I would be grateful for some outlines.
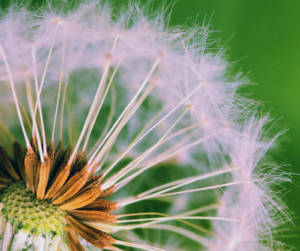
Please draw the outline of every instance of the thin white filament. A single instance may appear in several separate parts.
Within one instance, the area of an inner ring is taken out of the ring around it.
[[[97,104],[97,100],[99,97],[99,96],[101,89],[102,86],[106,80],[106,79],[109,69],[111,61],[111,59],[108,59],[104,69],[103,74],[98,87],[96,94],[90,109],[86,120],[80,135],[72,154],[70,157],[69,162],[67,163],[71,164],[77,152],[81,142],[85,134],[93,114]]]
[[[53,36],[51,43],[50,49],[48,55],[44,70],[42,77],[41,82],[37,96],[37,100],[35,109],[34,116],[36,116],[37,110],[37,108],[41,106],[41,94],[45,80],[46,75],[48,67],[53,49],[56,36],[58,27],[59,20],[56,20],[56,23]],[[47,145],[46,140],[45,129],[44,125],[43,118],[42,114],[40,114],[41,124],[41,128],[43,137],[43,141],[44,155],[47,156]],[[34,60],[35,58],[35,52],[34,54]],[[34,50],[34,45],[33,48]],[[35,61],[34,64],[35,66]]]
[[[151,218],[138,219],[128,220],[119,220],[116,222],[121,224],[126,223],[136,222],[155,221],[166,221],[178,219],[182,219],[187,220],[185,219],[200,220],[216,220],[225,221],[238,222],[241,220],[237,219],[221,217],[216,217],[202,216],[204,217],[198,216],[191,216],[181,217],[175,216],[173,217],[169,217]]]
[[[24,125],[23,120],[18,102],[18,100],[15,89],[13,79],[8,62],[4,51],[1,42],[0,45],[0,53],[3,59],[8,75],[14,99],[17,112],[22,130],[25,140],[27,149],[31,147]]]
[[[133,147],[137,144],[149,133],[161,123],[168,117],[178,109],[184,102],[200,88],[202,84],[200,84],[186,97],[174,108],[158,122],[143,134],[136,142],[119,157],[114,163],[104,174],[104,176],[123,158]],[[102,185],[104,186],[102,187],[111,186],[106,183]]]
[[[183,228],[177,227],[177,226],[162,224],[157,224],[153,225],[148,225],[140,228],[147,229],[155,229],[171,231],[175,233],[177,233],[190,239],[204,246],[209,247],[211,246],[211,242],[208,239],[204,238],[203,237]]]
[[[98,162],[101,158],[102,160],[104,155],[109,153],[109,151],[108,149],[112,147],[113,144],[117,138],[119,133],[123,128],[129,120],[134,114],[146,98],[149,95],[153,88],[153,86],[151,83],[146,89],[144,92],[134,105],[133,104],[126,113],[117,127],[113,133],[102,148],[100,152],[98,154],[95,161],[93,162]]]
[[[247,182],[243,180],[241,181],[231,182],[219,185],[210,186],[202,188],[186,190],[177,192],[170,193],[166,193],[162,194],[164,191],[151,195],[140,198],[138,196],[137,200],[136,197],[127,201],[122,202],[121,205],[121,206],[125,206],[136,202],[144,200],[149,199],[166,196],[183,194],[188,193],[190,193],[202,191],[226,187],[243,183]],[[169,191],[173,189],[168,189]]]
[[[159,63],[161,59],[160,56],[155,62],[147,75],[141,86],[137,92],[126,107],[121,114],[115,123],[101,143],[98,147],[95,152],[89,160],[88,163],[89,165],[93,161],[97,154],[100,149],[110,135],[128,110],[135,101],[142,90],[147,83],[154,71]]]
[[[37,123],[37,118],[36,112],[37,112],[36,108],[38,107],[39,111],[39,115],[41,122],[41,129],[44,136],[45,136],[43,130],[44,127],[42,110],[41,105],[42,104],[37,101],[33,114],[33,130],[32,134],[36,136],[37,143],[42,164],[44,161],[44,155],[42,149],[41,143],[41,139]],[[39,88],[38,81],[36,63],[36,53],[34,44],[31,45],[32,50],[32,54],[33,70],[34,79],[36,95],[37,95],[37,100],[38,98]]]
[[[209,139],[212,138],[220,133],[223,129],[222,129],[217,132],[211,135],[204,138],[198,140],[183,147],[182,147],[174,152],[170,151],[171,153],[165,156],[164,156],[167,151],[159,156],[156,161],[154,159],[154,161],[152,160],[150,165],[147,165],[149,166],[143,168],[139,171],[136,173],[141,173],[141,171],[144,171],[152,166],[153,166],[163,161],[172,157],[177,154],[186,150],[192,147],[204,142],[204,141]],[[135,172],[134,177],[137,176]]]
[[[167,131],[158,141],[158,142],[151,147],[151,148],[147,150],[147,154],[146,154],[141,158],[132,166],[126,170],[125,168],[120,171],[117,176],[118,177],[114,177],[113,180],[109,180],[103,184],[103,190],[105,190],[107,185],[109,187],[114,184],[121,178],[125,175],[137,165],[148,155],[153,151],[156,149],[159,144],[167,135],[182,118],[188,111],[191,107],[188,107],[180,116],[175,122]],[[115,166],[116,162],[104,173],[104,176]],[[122,157],[123,159],[124,154],[117,160],[118,162]],[[126,154],[131,149],[129,149],[124,153]],[[132,145],[132,146],[133,147],[135,144]]]
[[[58,112],[59,104],[60,97],[62,84],[63,70],[64,61],[65,53],[65,39],[64,37],[63,43],[62,54],[61,63],[61,67],[59,81],[59,86],[57,98],[55,113],[53,125],[53,127],[51,141],[54,142],[55,127],[56,125],[57,116]]]
[[[108,116],[106,124],[99,138],[95,144],[94,145],[91,151],[87,154],[87,158],[90,158],[92,154],[96,149],[97,147],[101,142],[108,131],[113,119],[114,114],[116,106],[116,97],[114,85],[112,85],[111,88],[111,99],[110,112]]]
[[[63,95],[61,109],[60,127],[60,140],[62,140],[63,128],[63,124],[64,110],[66,98],[67,89],[70,77],[70,66],[73,53],[73,43],[70,50],[70,53],[68,59],[68,64],[67,73],[66,77],[64,90]]]
[[[151,161],[149,165],[147,165],[141,169],[125,179],[121,181],[116,185],[118,189],[129,182],[143,172],[155,165],[185,150],[189,148],[197,145],[201,143],[210,138],[215,136],[215,134],[211,135],[213,136],[209,136],[198,140],[168,155],[162,158],[160,158],[156,161]]]
[[[106,97],[111,85],[117,71],[118,70],[124,55],[126,48],[123,51],[120,59],[114,70],[107,87],[100,104],[94,117],[89,127],[88,133],[87,133],[85,142],[82,150],[85,151],[87,146],[90,135],[94,125],[96,121],[96,119],[101,109]]]

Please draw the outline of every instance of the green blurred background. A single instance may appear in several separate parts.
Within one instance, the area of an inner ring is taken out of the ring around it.
[[[286,231],[282,231],[284,241],[293,247],[300,249],[300,211],[299,186],[300,176],[298,176],[300,168],[300,134],[298,130],[300,126],[300,11],[300,0],[294,0],[182,0],[176,2],[173,7],[170,25],[191,25],[197,22],[200,26],[206,16],[206,20],[211,19],[209,28],[219,32],[213,33],[213,37],[223,39],[216,45],[221,46],[225,44],[227,48],[226,52],[231,62],[235,62],[233,67],[235,72],[242,71],[250,78],[252,82],[258,84],[247,87],[243,91],[263,103],[266,111],[270,111],[273,118],[280,118],[279,123],[289,128],[281,143],[281,152],[276,156],[279,164],[291,164],[290,170],[294,173],[293,184],[287,184],[286,194],[284,198],[290,208],[294,224],[287,227]],[[110,0],[112,4],[118,6],[125,4],[130,0]],[[7,0],[0,0],[0,7],[8,6],[11,1]],[[163,0],[154,0],[154,10]],[[41,4],[44,0],[32,0],[33,4]],[[175,3],[171,0],[167,0],[166,3]],[[142,0],[143,4],[148,0]]]
[[[287,226],[281,232],[283,241],[293,248],[300,250],[300,175],[300,120],[300,4],[300,0],[179,0],[173,5],[170,25],[192,25],[196,23],[201,25],[205,18],[206,22],[210,19],[210,30],[218,31],[212,34],[213,38],[222,38],[216,45],[220,47],[226,44],[226,53],[230,62],[234,62],[233,68],[234,72],[242,71],[255,85],[244,88],[243,92],[257,100],[261,101],[267,111],[271,112],[271,117],[280,120],[276,123],[289,129],[281,140],[281,149],[276,157],[278,164],[287,165],[287,169],[293,173],[293,184],[285,184],[286,189],[284,199],[288,205],[294,223]],[[130,0],[112,0],[111,2],[118,6]],[[154,0],[154,9],[161,4],[162,0]],[[167,0],[165,4],[173,4],[174,0]]]
[[[205,17],[207,21],[211,16],[210,29],[218,31],[212,35],[217,38],[222,38],[220,45],[227,43],[226,53],[231,62],[235,62],[234,67],[235,72],[241,70],[248,75],[251,81],[258,84],[246,88],[242,91],[249,93],[256,99],[262,101],[266,110],[271,112],[271,117],[280,118],[279,124],[285,125],[289,128],[281,143],[281,152],[277,155],[278,163],[290,164],[293,174],[293,184],[287,184],[287,193],[284,198],[290,208],[295,226],[289,226],[287,230],[282,232],[285,237],[284,242],[300,250],[300,208],[299,185],[300,177],[298,176],[300,168],[300,51],[300,0],[294,0],[281,1],[277,0],[182,0],[175,3],[172,13],[171,25],[193,24],[196,18],[200,25]]]

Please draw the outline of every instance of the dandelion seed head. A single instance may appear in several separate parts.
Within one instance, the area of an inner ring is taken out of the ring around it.
[[[259,108],[255,101],[243,97],[237,92],[248,81],[240,74],[232,75],[223,49],[213,49],[209,27],[171,27],[167,26],[168,6],[159,11],[150,13],[144,5],[133,2],[126,7],[115,10],[105,3],[89,1],[68,7],[49,4],[34,11],[15,6],[4,12],[0,20],[0,131],[0,178],[0,250],[94,250],[98,249],[121,250],[128,247],[145,250],[201,250],[249,251],[282,248],[283,244],[276,240],[277,228],[290,218],[275,186],[290,180],[289,176],[269,160],[267,153],[281,133],[270,133],[270,121],[267,116],[256,112]]]

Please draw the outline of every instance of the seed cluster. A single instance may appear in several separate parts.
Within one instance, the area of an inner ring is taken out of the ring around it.
[[[3,192],[0,200],[4,206],[2,212],[3,215],[8,221],[13,222],[14,227],[20,229],[29,230],[33,234],[55,232],[57,233],[65,228],[66,224],[65,216],[68,214],[66,212],[58,208],[58,206],[52,205],[50,200],[37,200],[35,195],[28,189],[26,187],[25,181],[15,181],[8,186]]]
[[[85,222],[117,223],[116,216],[110,213],[120,207],[120,203],[107,201],[103,198],[114,192],[114,186],[102,191],[101,187],[102,183],[103,175],[93,175],[94,165],[87,164],[84,157],[84,152],[72,155],[73,150],[70,146],[64,151],[61,141],[56,150],[53,141],[48,148],[48,155],[44,157],[44,163],[40,157],[41,156],[34,137],[31,142],[32,146],[27,149],[24,156],[24,152],[18,143],[14,143],[14,154],[15,159],[11,159],[4,148],[0,146],[0,207],[1,205],[0,215],[6,222],[12,224],[13,229],[12,234],[22,233],[23,230],[30,233],[32,237],[41,236],[47,239],[51,238],[55,235],[59,235],[62,239],[66,241],[69,247],[73,251],[83,251],[84,249],[80,243],[77,234],[95,246],[104,249],[118,250],[110,243],[116,243],[115,239],[101,230],[89,226]],[[6,245],[14,245],[11,240],[6,240]]]

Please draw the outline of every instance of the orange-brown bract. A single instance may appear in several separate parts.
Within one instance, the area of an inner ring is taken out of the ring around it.
[[[119,203],[108,201],[100,198],[113,193],[113,187],[101,192],[102,175],[91,176],[93,169],[88,166],[85,160],[83,151],[78,155],[72,165],[68,164],[71,151],[71,147],[64,151],[61,141],[55,151],[52,143],[48,149],[48,156],[41,162],[37,148],[34,145],[35,139],[32,139],[32,147],[28,148],[25,154],[19,143],[14,142],[14,160],[11,160],[3,147],[0,147],[0,190],[9,186],[9,184],[24,178],[26,182],[26,186],[35,194],[38,200],[52,199],[52,205],[58,205],[60,209],[65,210],[67,214],[66,219],[68,225],[64,228],[69,246],[72,251],[83,251],[84,249],[77,238],[76,233],[95,246],[103,249],[120,250],[110,244],[115,242],[115,239],[106,233],[86,225],[80,221],[92,222],[113,223],[117,222],[116,217],[109,213],[119,208]]]

